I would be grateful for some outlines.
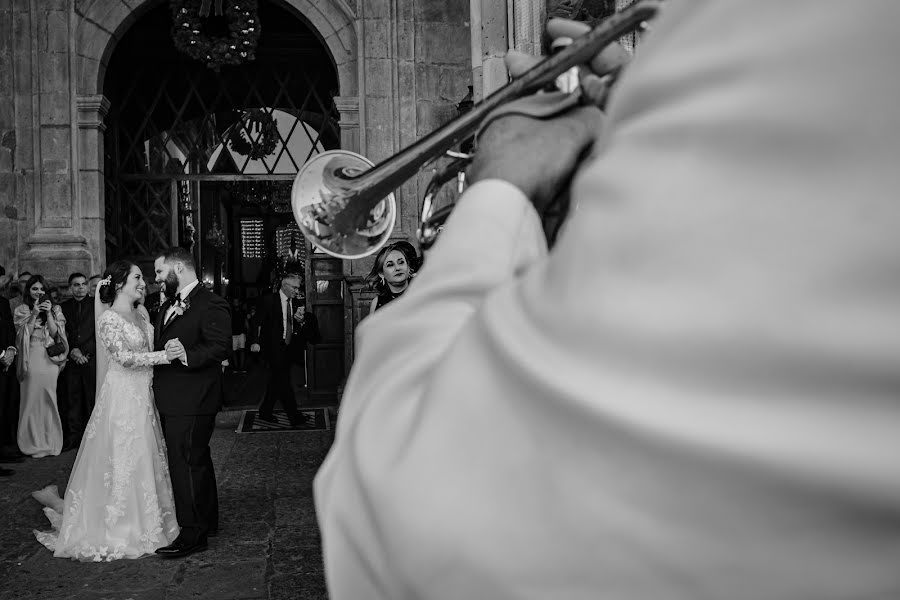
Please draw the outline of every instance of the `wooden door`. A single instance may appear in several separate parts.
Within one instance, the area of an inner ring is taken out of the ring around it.
[[[327,255],[313,252],[308,248],[306,267],[306,284],[307,307],[317,318],[321,333],[321,341],[309,347],[307,355],[307,371],[310,400],[315,403],[333,403],[337,401],[337,390],[343,381],[345,372],[344,361],[344,298],[346,293],[343,272],[342,261]]]

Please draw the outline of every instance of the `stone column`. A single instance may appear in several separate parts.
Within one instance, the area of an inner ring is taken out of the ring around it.
[[[21,121],[17,124],[23,133],[30,129],[34,160],[33,169],[33,229],[26,241],[20,267],[45,276],[54,283],[65,286],[69,273],[75,270],[90,271],[94,259],[80,228],[80,208],[77,202],[78,181],[74,170],[77,159],[74,84],[74,26],[71,5],[67,2],[57,2],[45,6],[41,3],[31,3],[28,15],[29,37],[21,41],[30,46],[32,71],[27,81],[21,82],[20,90],[31,89],[31,124]]]
[[[360,153],[360,105],[358,96],[335,96],[334,99],[335,106],[339,114],[339,120],[341,140],[341,149],[347,150]]]
[[[510,47],[522,52],[534,55],[541,55],[541,47],[544,25],[546,18],[546,0],[511,0],[510,7]]]
[[[509,48],[509,36],[508,29],[509,15],[508,0],[470,0],[473,70],[474,95],[476,103],[506,84],[508,80],[504,57]]]
[[[105,125],[104,120],[110,106],[109,100],[100,94],[91,96],[79,96],[76,101],[77,107],[78,139],[78,182],[76,200],[80,207],[81,231],[88,241],[88,249],[93,258],[90,271],[98,274],[105,266],[105,191],[103,150]]]

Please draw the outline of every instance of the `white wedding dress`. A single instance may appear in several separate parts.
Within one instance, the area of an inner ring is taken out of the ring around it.
[[[125,558],[138,558],[174,541],[180,531],[176,519],[165,445],[152,393],[153,365],[166,362],[165,351],[152,352],[153,329],[145,310],[141,307],[141,327],[136,326],[117,313],[97,303],[98,381],[102,381],[63,499],[59,499],[52,486],[33,495],[47,506],[44,510],[54,530],[47,532],[34,531],[37,539],[54,552],[54,556],[87,561],[108,561]]]

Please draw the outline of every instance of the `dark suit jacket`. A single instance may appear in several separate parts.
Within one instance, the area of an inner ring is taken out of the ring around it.
[[[77,314],[80,304],[73,298],[66,300],[60,305],[66,320],[66,333],[70,350],[77,348],[93,360],[96,355],[94,304],[93,298],[85,297],[80,303],[81,314],[79,319]]]
[[[260,297],[257,306],[256,322],[250,326],[254,328],[259,327],[259,341],[262,357],[271,363],[278,364],[283,362],[286,357],[288,361],[300,364],[304,362],[304,352],[308,343],[313,344],[319,342],[320,334],[316,316],[307,311],[302,328],[292,319],[293,330],[291,344],[286,349],[283,342],[284,336],[284,320],[281,305],[280,291]],[[297,300],[292,300],[292,314],[299,305]]]
[[[179,360],[167,365],[159,365],[154,368],[153,390],[157,407],[161,414],[174,416],[215,414],[221,407],[223,399],[223,387],[222,362],[229,357],[231,350],[231,323],[230,310],[226,301],[198,284],[190,293],[185,301],[188,305],[183,314],[174,318],[166,326],[162,322],[169,305],[168,301],[162,304],[155,322],[155,350],[164,350],[167,340],[178,338],[186,348],[188,363],[187,367]]]
[[[15,347],[16,343],[16,332],[9,300],[0,296],[0,350],[3,350],[11,346]]]
[[[19,388],[17,376],[16,362],[15,361],[4,371],[0,366],[0,446],[8,446],[13,447],[15,443],[19,409]],[[5,350],[16,345],[16,334],[12,311],[9,302],[6,298],[0,297],[0,349]],[[19,360],[17,354],[15,360]]]

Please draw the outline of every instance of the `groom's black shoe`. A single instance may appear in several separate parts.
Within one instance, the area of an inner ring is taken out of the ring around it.
[[[199,540],[192,545],[179,541],[177,538],[171,545],[159,548],[154,552],[164,558],[180,558],[197,552],[201,552],[208,549],[208,544],[205,539]]]

